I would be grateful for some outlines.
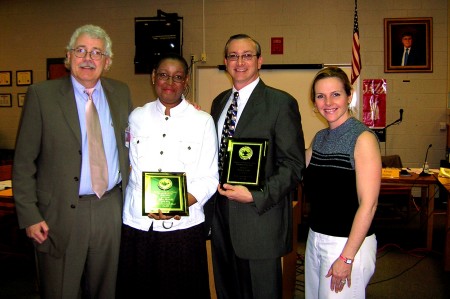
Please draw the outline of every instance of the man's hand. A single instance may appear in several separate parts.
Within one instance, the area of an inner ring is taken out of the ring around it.
[[[253,202],[253,198],[251,193],[250,192],[247,187],[240,185],[236,185],[224,184],[223,187],[219,184],[218,188],[218,192],[222,195],[227,197],[230,201],[231,200],[243,203],[249,203]]]
[[[192,101],[187,101],[192,105],[193,105],[196,110],[201,110],[201,106],[197,103]]]
[[[43,221],[36,224],[30,226],[26,228],[26,233],[27,237],[40,244],[42,244],[48,237],[48,233],[49,229],[48,226],[45,221]]]

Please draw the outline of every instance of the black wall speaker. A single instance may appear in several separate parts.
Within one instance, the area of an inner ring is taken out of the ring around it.
[[[135,18],[135,57],[134,61],[136,74],[150,74],[152,71],[155,64],[159,59],[160,56],[167,53],[176,53],[182,55],[182,31],[183,17],[172,16],[170,17],[161,17],[139,18]]]

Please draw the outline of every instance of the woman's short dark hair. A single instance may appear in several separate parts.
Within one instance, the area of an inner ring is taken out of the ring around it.
[[[159,59],[156,63],[154,67],[154,70],[157,70],[163,61],[167,60],[169,59],[178,61],[182,64],[184,71],[187,76],[189,69],[189,67],[187,62],[184,58],[184,57],[176,53],[168,53],[161,55]]]

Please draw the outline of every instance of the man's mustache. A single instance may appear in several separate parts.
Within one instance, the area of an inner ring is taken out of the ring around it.
[[[79,67],[84,68],[88,68],[95,69],[96,67],[96,65],[94,63],[87,61],[82,63],[79,66]]]

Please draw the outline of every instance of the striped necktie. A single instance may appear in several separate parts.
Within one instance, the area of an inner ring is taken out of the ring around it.
[[[237,101],[239,97],[239,93],[235,92],[231,103],[227,111],[226,116],[223,127],[219,151],[219,173],[221,173],[223,169],[224,162],[228,141],[228,137],[233,137],[235,130],[236,121],[237,113]]]
[[[89,161],[90,167],[92,188],[96,195],[101,198],[108,188],[108,170],[105,152],[103,142],[100,122],[97,110],[93,101],[92,95],[95,88],[90,89],[86,89],[85,93],[89,96],[85,108],[86,126],[89,154]]]

